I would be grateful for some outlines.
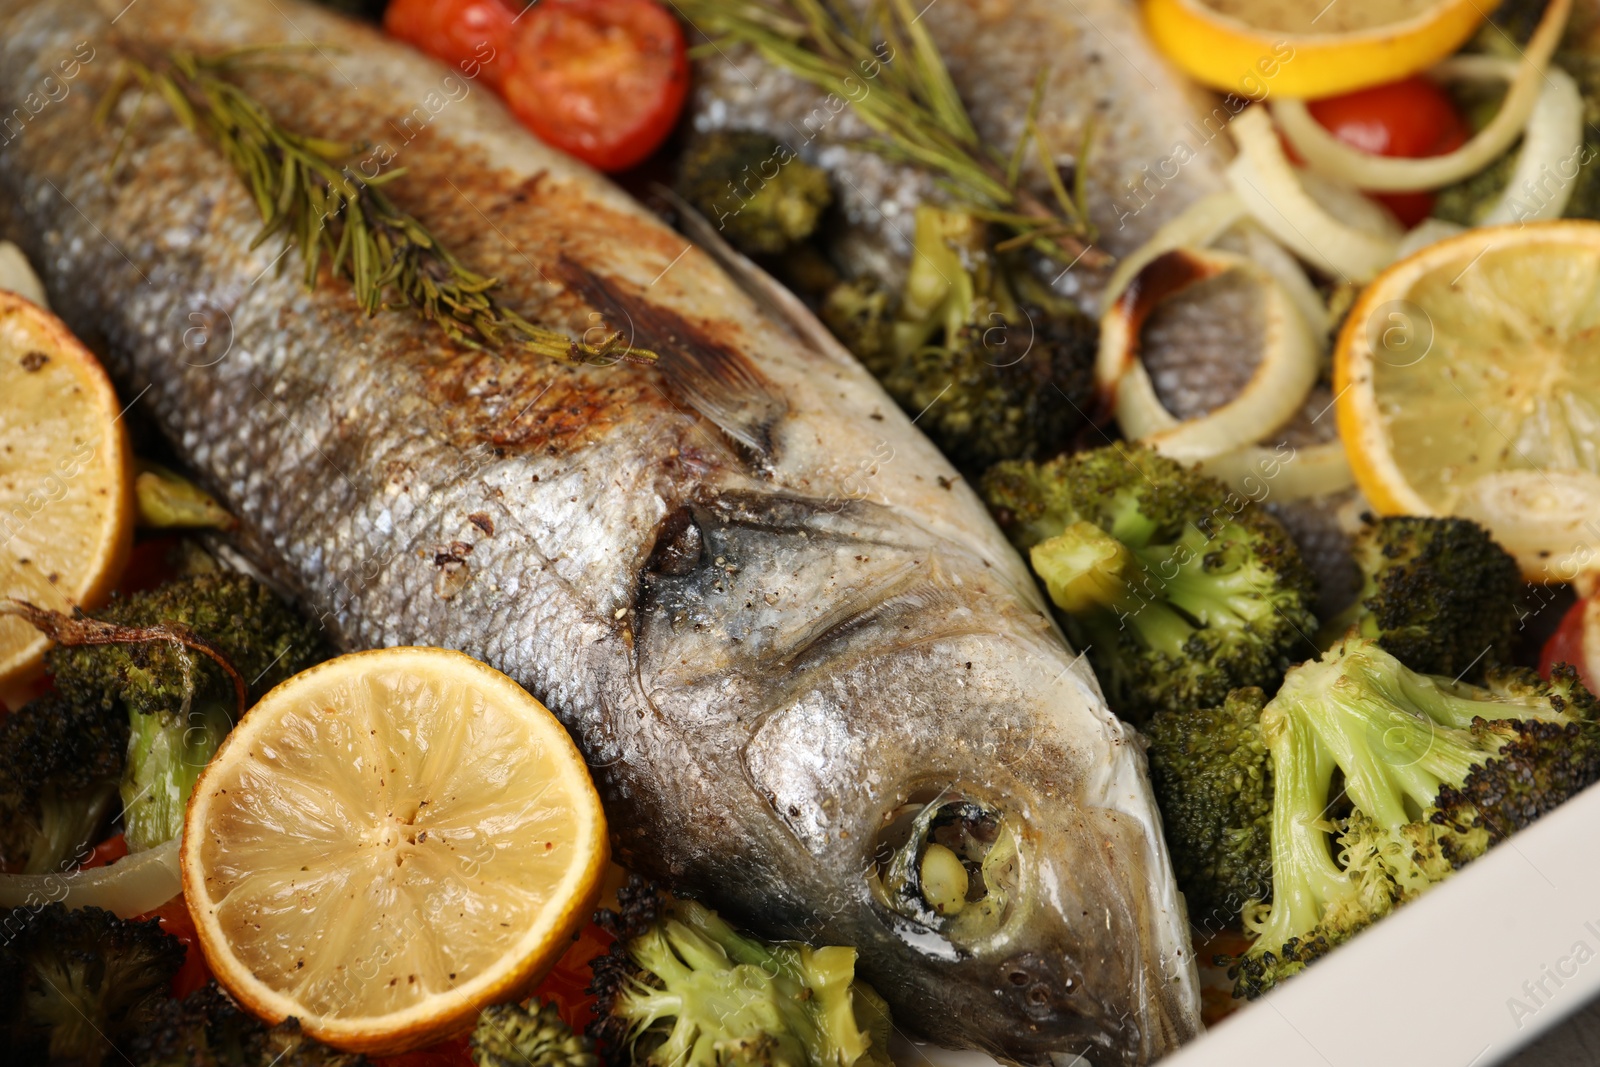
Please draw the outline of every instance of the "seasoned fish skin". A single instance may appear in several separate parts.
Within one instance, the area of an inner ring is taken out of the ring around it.
[[[593,765],[623,857],[770,935],[852,945],[901,1024],[937,1040],[1030,1062],[1081,1051],[1112,1062],[1147,1063],[1199,1030],[1194,961],[1136,739],[1106,708],[1087,666],[1060,640],[1027,573],[968,488],[856,364],[769,319],[713,262],[600,178],[524,136],[484,89],[364,28],[294,1],[0,0],[0,112],[10,114],[76,54],[80,70],[0,151],[0,224],[28,250],[62,316],[104,355],[122,387],[240,519],[243,547],[271,579],[298,595],[347,649],[421,642],[458,648],[502,668],[559,713]],[[95,132],[91,112],[123,53],[282,41],[316,45],[247,85],[274,113],[324,137],[372,144],[369,160],[410,168],[388,191],[471,265],[503,279],[505,301],[536,320],[574,332],[620,328],[663,353],[662,369],[573,367],[459,349],[407,312],[364,317],[342,284],[300,285],[298,254],[250,245],[260,225],[253,205],[221,157],[148,102],[108,181],[117,132]],[[877,837],[896,812],[938,799],[986,805],[1019,837],[1012,906],[994,936],[961,942],[896,911],[875,894]]]

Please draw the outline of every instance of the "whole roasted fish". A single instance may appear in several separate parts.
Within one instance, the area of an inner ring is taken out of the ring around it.
[[[0,221],[36,261],[59,313],[105,355],[124,389],[241,520],[244,549],[349,648],[423,642],[462,649],[507,671],[561,715],[595,768],[625,862],[711,901],[767,935],[851,945],[902,1024],[934,1039],[1029,1061],[1080,1051],[1114,1062],[1147,1062],[1197,1032],[1197,992],[1187,933],[1135,738],[1109,713],[1087,668],[1052,627],[1030,578],[967,487],[859,367],[826,341],[805,313],[773,317],[705,255],[600,178],[526,137],[481,86],[337,17],[290,0],[0,0],[0,114],[17,117],[0,148]],[[369,146],[352,166],[369,175],[407,167],[387,191],[469,265],[502,279],[505,304],[572,335],[619,330],[661,356],[658,368],[577,366],[463,349],[408,312],[363,313],[342,283],[302,287],[297,252],[251,243],[261,224],[256,207],[220,155],[149,100],[111,168],[133,95],[102,131],[91,112],[124,56],[283,42],[309,46],[243,82],[277,117],[308,133]],[[929,840],[955,850],[975,871],[965,906],[937,914],[919,892],[918,857]]]

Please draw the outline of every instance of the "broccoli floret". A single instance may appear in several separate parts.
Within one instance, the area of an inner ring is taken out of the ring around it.
[[[132,1034],[143,1028],[167,994],[169,985],[186,957],[182,943],[162,932],[156,920],[131,921],[94,907],[71,910],[56,902],[40,908],[18,907],[5,916],[8,958],[4,962],[21,994],[5,1003],[13,1053],[26,1063],[46,1060],[96,1067]]]
[[[56,692],[35,700],[0,721],[0,868],[12,873],[44,873],[66,869],[83,859],[114,812],[129,733],[126,717],[71,703]]]
[[[135,851],[178,837],[189,793],[201,770],[232,725],[238,707],[233,683],[216,662],[171,637],[173,626],[206,642],[234,666],[253,700],[272,686],[319,661],[326,653],[316,630],[262,584],[243,574],[221,571],[180,579],[113,603],[93,618],[128,629],[125,643],[72,645],[67,637],[46,660],[59,690],[76,706],[124,710],[132,730],[121,787],[126,840]]]
[[[820,317],[838,339],[869,368],[887,369],[893,362],[895,301],[889,291],[867,279],[839,282],[826,292],[819,311]]]
[[[610,956],[595,961],[595,991],[600,995],[595,1031],[611,1054],[638,1067],[848,1067],[860,1063],[888,1067],[887,1044],[890,1028],[887,1006],[875,991],[854,976],[855,950],[838,947],[815,949],[799,943],[766,944],[740,934],[708,908],[689,901],[655,902],[636,884],[634,895],[623,902],[628,913],[610,924],[629,933]]]
[[[470,1038],[470,1053],[478,1067],[598,1067],[600,1058],[595,1054],[592,1040],[575,1034],[561,1018],[554,1005],[541,1003],[534,997],[521,1004],[510,1003],[492,1006],[482,1011]]]
[[[1272,904],[1246,906],[1246,928],[1257,937],[1248,952],[1232,962],[1236,996],[1257,997],[1600,777],[1600,725],[1594,721],[1597,703],[1568,668],[1558,668],[1549,684],[1526,671],[1491,671],[1485,688],[1414,673],[1375,643],[1354,634],[1318,660],[1294,669],[1260,717],[1261,730],[1272,759]],[[1348,814],[1334,817],[1347,801]]]
[[[702,213],[735,247],[749,254],[770,255],[781,253],[809,237],[832,202],[832,191],[825,171],[799,158],[790,146],[759,132],[722,130],[708,133],[694,140],[683,152],[677,184],[679,193]]]
[[[1517,620],[1517,605],[1523,586],[1517,563],[1480,525],[1462,518],[1392,517],[1369,522],[1353,541],[1353,555],[1364,576],[1364,585],[1355,602],[1323,630],[1330,644],[1354,625],[1363,636],[1377,641],[1406,666],[1421,673],[1480,679],[1486,667],[1508,661]]]
[[[1314,650],[1313,582],[1289,534],[1273,517],[1223,484],[1148,450],[1115,445],[1042,463],[998,463],[982,480],[981,492],[1015,545],[1026,554],[1064,616],[1067,632],[1088,655],[1115,711],[1138,723],[1162,708],[1177,711],[1220,704],[1232,689],[1249,686],[1273,689],[1291,664]]]
[[[291,1018],[270,1027],[238,1007],[213,981],[181,1001],[169,999],[160,1003],[143,1026],[126,1042],[125,1054],[134,1067],[366,1067],[368,1061],[360,1055],[339,1051],[304,1034],[297,1019]]]
[[[1012,270],[989,248],[986,224],[964,212],[924,205],[917,208],[914,252],[903,291],[896,299],[866,279],[839,283],[822,299],[822,318],[957,467],[976,471],[998,460],[1051,456],[1063,450],[1087,423],[1093,400],[1092,370],[1097,335],[1095,323],[1019,270]]]
[[[1161,814],[1178,884],[1185,894],[1191,923],[1210,930],[1234,923],[1247,902],[1271,895],[1271,818],[1273,791],[1271,764],[1258,720],[1267,698],[1260,688],[1244,688],[1230,693],[1222,707],[1158,712],[1145,725],[1152,785]]]

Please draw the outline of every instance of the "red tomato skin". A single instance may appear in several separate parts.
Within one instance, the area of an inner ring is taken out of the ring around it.
[[[115,593],[120,596],[154,589],[175,577],[177,572],[172,560],[174,553],[183,540],[177,536],[159,536],[138,541],[133,548],[128,562],[116,587]]]
[[[1556,664],[1565,663],[1575,667],[1586,686],[1593,688],[1594,680],[1589,677],[1586,668],[1587,659],[1584,648],[1585,611],[1589,601],[1580,599],[1566,612],[1556,630],[1545,643],[1541,651],[1539,667],[1540,674],[1548,680]]]
[[[183,943],[186,949],[185,961],[170,984],[173,997],[181,999],[202,988],[211,980],[212,976],[198,943],[198,937],[184,899],[181,894],[157,909],[136,917],[141,920],[153,918],[158,920],[163,931]]]
[[[581,1035],[593,1018],[592,1008],[596,998],[587,992],[592,978],[590,964],[594,958],[607,952],[614,939],[597,925],[590,923],[578,933],[572,944],[532,993],[542,1002],[554,1004],[566,1023]],[[393,1056],[373,1058],[374,1067],[474,1067],[466,1037],[450,1039],[425,1048]]]
[[[384,27],[388,33],[453,66],[469,79],[482,77],[487,84],[499,89],[509,71],[509,49],[517,14],[505,0],[392,0],[384,11]]]
[[[1407,159],[1447,154],[1467,141],[1468,127],[1449,95],[1430,79],[1420,76],[1307,103],[1312,116],[1342,142],[1369,154]],[[1435,197],[1429,192],[1368,194],[1391,210],[1404,226],[1412,227],[1431,214]]]
[[[656,0],[539,0],[519,21],[513,42],[512,71],[503,88],[509,105],[524,125],[547,143],[609,173],[624,170],[645,160],[670,134],[682,109],[689,83],[689,69],[681,26]]]
[[[124,835],[119,833],[95,846],[86,859],[79,865],[81,869],[91,869],[106,866],[123,858],[129,853]]]

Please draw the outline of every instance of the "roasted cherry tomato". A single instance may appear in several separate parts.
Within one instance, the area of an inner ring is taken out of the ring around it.
[[[1362,151],[1380,156],[1416,158],[1446,154],[1461,146],[1468,137],[1468,127],[1449,95],[1430,79],[1419,76],[1342,95],[1308,102],[1308,109],[1316,120],[1343,142]],[[1435,198],[1431,192],[1375,193],[1371,197],[1389,208],[1404,226],[1412,227],[1431,214]]]
[[[592,1008],[597,998],[588,989],[592,979],[591,963],[594,959],[607,953],[615,939],[592,921],[576,935],[573,943],[561,957],[535,990],[535,994],[541,1001],[554,1004],[564,1020],[578,1032],[582,1033],[593,1019]]]
[[[80,865],[80,869],[90,869],[105,866],[123,858],[127,855],[128,849],[124,835],[120,834],[100,842]]]
[[[644,160],[665,140],[679,117],[688,85],[688,66],[683,35],[677,21],[655,0],[540,0],[519,18],[512,46],[512,69],[503,87],[508,103],[524,124],[547,143],[606,171],[622,171]]]
[[[180,999],[205,986],[211,980],[212,975],[200,949],[198,937],[183,896],[181,894],[157,909],[136,917],[141,920],[156,918],[164,932],[182,942],[187,950],[183,965],[174,977],[171,984],[172,995]]]
[[[468,78],[483,77],[487,84],[498,88],[502,85],[508,69],[509,47],[517,14],[506,0],[391,0],[384,13],[384,27],[390,34],[455,67]]]
[[[1541,651],[1539,668],[1541,675],[1548,678],[1553,667],[1559,663],[1567,663],[1577,668],[1580,676],[1587,686],[1593,688],[1596,681],[1587,669],[1587,659],[1584,646],[1585,616],[1591,600],[1579,599],[1564,615],[1557,629],[1546,642]]]

